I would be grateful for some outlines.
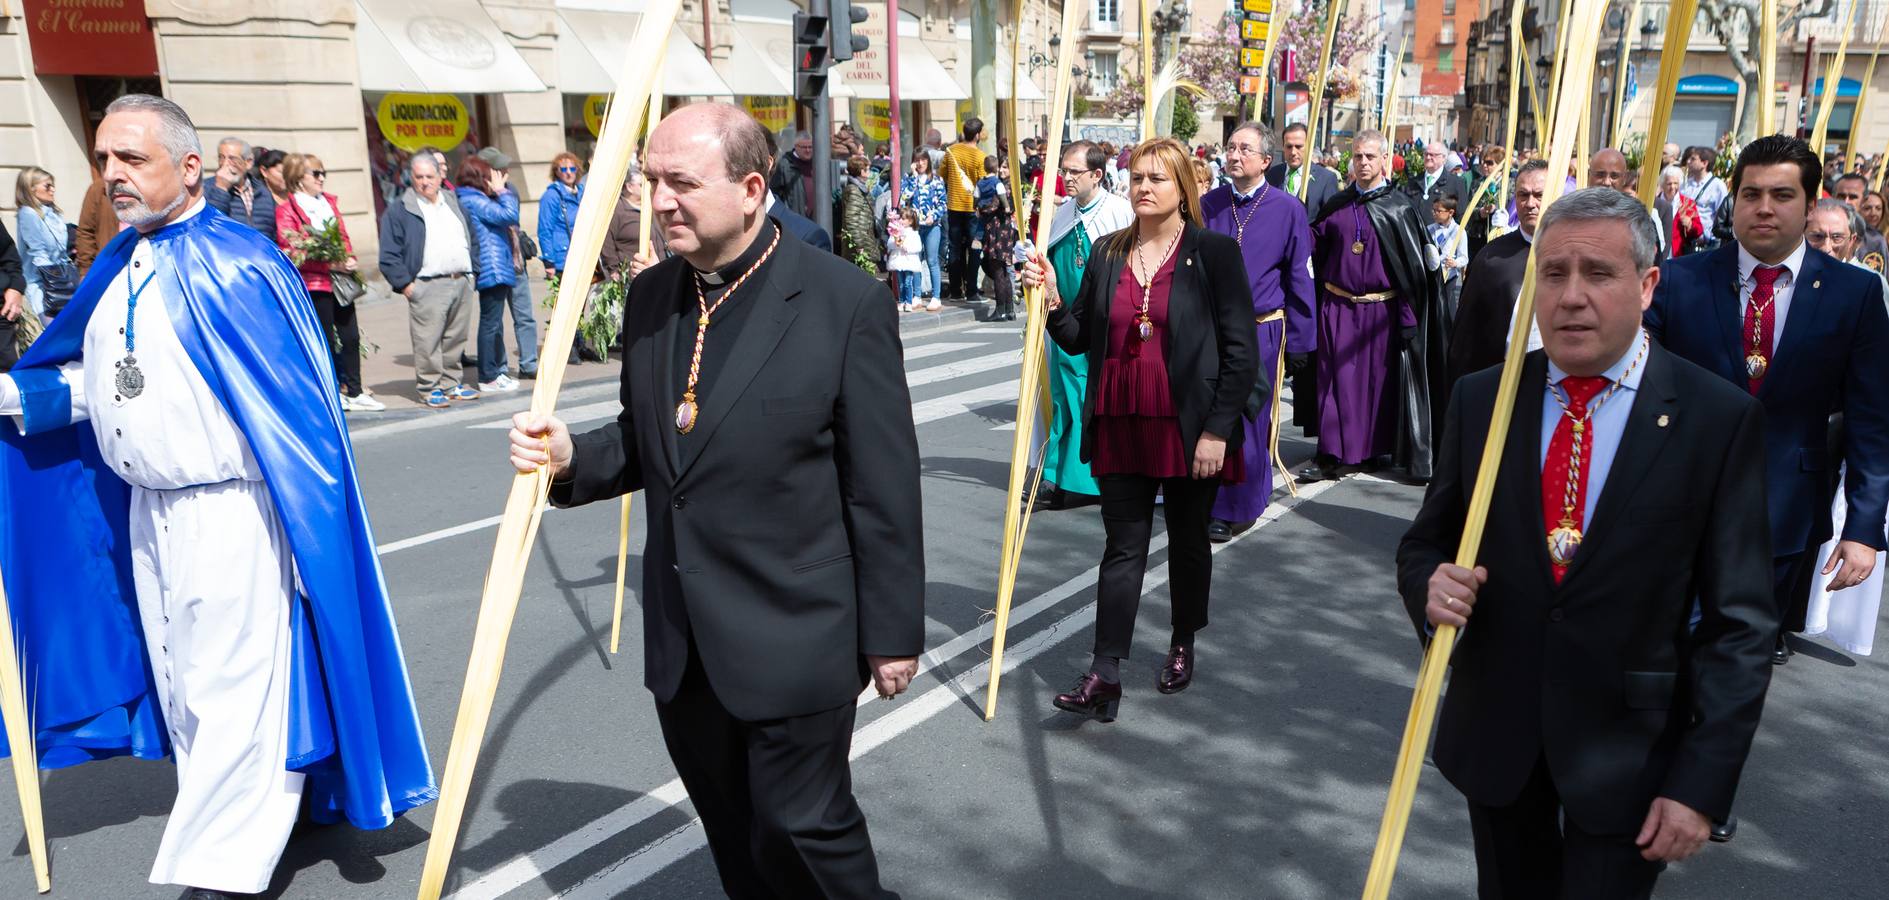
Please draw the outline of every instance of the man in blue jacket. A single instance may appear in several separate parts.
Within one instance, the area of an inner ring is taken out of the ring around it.
[[[204,193],[209,206],[241,223],[251,227],[274,241],[277,237],[274,196],[253,164],[250,144],[233,136],[222,139],[217,146],[218,166],[213,179],[204,184]]]
[[[1889,333],[1881,279],[1805,245],[1807,217],[1821,187],[1822,163],[1801,139],[1768,135],[1744,147],[1732,176],[1734,241],[1707,253],[1685,255],[1662,263],[1662,279],[1644,321],[1650,334],[1670,350],[1744,388],[1760,400],[1766,412],[1766,479],[1777,595],[1783,621],[1772,662],[1782,665],[1791,655],[1783,634],[1803,629],[1808,591],[1792,587],[1808,583],[1818,546],[1833,533],[1828,486],[1835,464],[1826,448],[1829,418],[1841,414],[1848,431],[1842,458],[1849,513],[1836,551],[1821,573],[1832,591],[1856,585],[1870,574],[1885,543],[1884,520],[1889,497]]]

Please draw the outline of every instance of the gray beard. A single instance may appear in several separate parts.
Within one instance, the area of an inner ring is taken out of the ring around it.
[[[117,210],[117,217],[121,223],[140,230],[161,223],[182,206],[188,196],[186,192],[181,192],[161,210],[154,210],[139,197],[137,205],[125,210]]]

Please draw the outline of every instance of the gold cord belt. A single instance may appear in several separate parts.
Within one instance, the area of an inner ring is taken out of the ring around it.
[[[1282,384],[1285,378],[1286,356],[1284,337],[1282,333],[1271,393],[1271,428],[1269,438],[1269,451],[1272,461],[1291,496],[1297,497],[1296,486],[1284,462],[1280,452],[1281,396]],[[1285,314],[1282,308],[1256,318],[1256,325],[1285,321]]]
[[[1324,288],[1329,292],[1339,297],[1350,300],[1355,303],[1375,303],[1388,301],[1395,296],[1395,291],[1385,291],[1366,294],[1354,294],[1326,281]]]

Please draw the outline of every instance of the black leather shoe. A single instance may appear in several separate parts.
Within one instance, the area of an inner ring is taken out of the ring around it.
[[[1258,519],[1254,519],[1239,523],[1231,523],[1231,532],[1233,536],[1239,536],[1249,530],[1256,525]]]
[[[202,888],[188,888],[179,900],[238,900],[242,898],[254,896],[249,894],[235,894]]]
[[[1038,489],[1032,509],[1035,513],[1060,508],[1060,500],[1061,492],[1056,486],[1044,484]]]
[[[1197,663],[1197,654],[1186,647],[1174,646],[1170,650],[1157,679],[1157,690],[1164,694],[1174,694],[1186,689],[1190,685]]]
[[[1709,838],[1711,842],[1724,843],[1731,841],[1737,832],[1738,822],[1736,816],[1732,816],[1722,823],[1714,822],[1711,828]]]
[[[1219,544],[1229,542],[1233,535],[1232,527],[1227,521],[1216,519],[1209,524],[1208,536],[1211,543]]]
[[[1770,660],[1772,665],[1777,666],[1785,665],[1794,652],[1790,647],[1784,635],[1780,633]]]
[[[1120,683],[1107,683],[1098,673],[1090,672],[1081,676],[1074,691],[1058,694],[1052,704],[1058,709],[1089,716],[1106,723],[1115,721],[1121,700],[1122,690]]]

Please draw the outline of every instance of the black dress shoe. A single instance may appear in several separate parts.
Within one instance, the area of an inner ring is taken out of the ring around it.
[[[179,900],[237,900],[241,898],[255,896],[248,894],[236,894],[201,888],[188,888]]]
[[[1121,699],[1122,689],[1120,683],[1108,683],[1095,671],[1082,675],[1073,691],[1059,694],[1053,699],[1053,705],[1058,709],[1089,716],[1106,723],[1115,721]]]
[[[1233,535],[1231,524],[1224,520],[1215,519],[1210,524],[1208,530],[1208,536],[1211,543],[1219,544],[1229,542]]]
[[[1785,665],[1794,652],[1788,644],[1784,635],[1780,633],[1770,660],[1772,665],[1777,666]]]
[[[1711,828],[1709,838],[1711,842],[1724,843],[1731,841],[1737,832],[1738,822],[1736,816],[1730,816],[1724,823],[1714,822]]]
[[[1197,662],[1197,657],[1194,651],[1182,646],[1174,646],[1170,650],[1157,679],[1157,690],[1164,694],[1173,694],[1184,690],[1190,685]]]
[[[1258,519],[1254,519],[1238,523],[1231,523],[1231,531],[1232,535],[1237,536],[1243,534],[1256,525]]]
[[[1038,490],[1034,502],[1031,507],[1033,512],[1038,512],[1059,509],[1061,491],[1053,485],[1044,484]]]

